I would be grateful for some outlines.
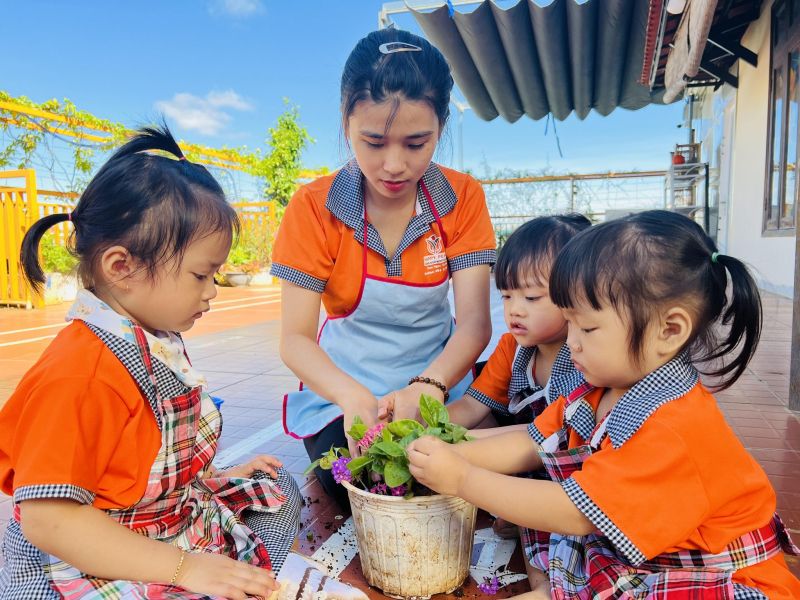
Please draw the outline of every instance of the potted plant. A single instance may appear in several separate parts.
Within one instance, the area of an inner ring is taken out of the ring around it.
[[[379,424],[369,430],[357,417],[347,434],[357,442],[362,454],[353,459],[346,448],[334,448],[309,466],[307,473],[317,466],[332,470],[335,480],[346,487],[351,504],[362,569],[369,584],[381,589],[386,595],[403,598],[426,598],[439,593],[448,593],[460,586],[468,574],[474,534],[476,507],[458,497],[436,494],[413,479],[408,469],[407,446],[414,440],[424,435],[432,435],[449,443],[458,443],[467,439],[467,429],[450,422],[447,411],[441,403],[425,394],[420,399],[420,414],[425,425],[409,419]]]
[[[42,237],[39,246],[42,268],[45,274],[45,283],[43,291],[45,304],[54,304],[74,300],[79,288],[77,276],[75,272],[78,262],[65,246],[57,243],[51,232]]]

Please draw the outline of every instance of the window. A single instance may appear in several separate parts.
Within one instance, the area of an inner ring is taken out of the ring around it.
[[[797,198],[800,187],[798,183],[798,142],[800,111],[800,4],[797,0],[777,0],[772,8],[769,136],[768,140],[766,194],[764,206],[764,232],[794,234]]]

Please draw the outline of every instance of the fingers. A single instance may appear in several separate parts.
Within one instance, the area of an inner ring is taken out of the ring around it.
[[[393,392],[381,398],[378,403],[378,411],[377,416],[379,420],[391,419],[394,412],[395,404],[395,398]]]

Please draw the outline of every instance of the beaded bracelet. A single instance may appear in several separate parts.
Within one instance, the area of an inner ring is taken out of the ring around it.
[[[176,582],[184,561],[186,555],[186,551],[181,548],[181,553],[180,558],[175,571],[168,585],[175,585]]]
[[[449,398],[449,393],[446,386],[441,382],[437,380],[427,377],[421,376],[417,376],[409,379],[408,385],[418,382],[428,384],[438,388],[443,392],[443,398],[446,403]]]

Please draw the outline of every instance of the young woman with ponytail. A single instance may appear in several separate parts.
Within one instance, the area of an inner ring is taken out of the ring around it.
[[[72,222],[71,250],[79,259],[79,273],[84,287],[66,317],[72,322],[58,334],[0,411],[0,488],[14,498],[14,515],[3,541],[5,564],[0,572],[0,598],[240,598],[269,595],[277,587],[273,575],[281,565],[294,538],[299,518],[299,493],[293,479],[272,456],[259,456],[246,464],[219,472],[212,465],[221,428],[221,415],[204,389],[206,380],[189,362],[179,333],[190,329],[216,295],[214,273],[225,261],[240,223],[218,184],[205,168],[186,160],[167,128],[145,128],[115,153],[90,182],[71,214],[47,216],[35,223],[25,236],[20,259],[27,279],[38,288],[45,279],[38,261],[38,242],[49,227],[67,220]]]

